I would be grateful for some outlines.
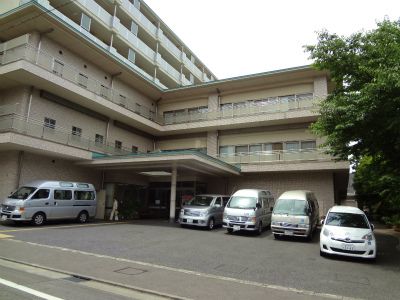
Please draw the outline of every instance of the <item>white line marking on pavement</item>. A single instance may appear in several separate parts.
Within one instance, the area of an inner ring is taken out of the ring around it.
[[[22,285],[0,278],[0,284],[16,289],[35,296],[43,299],[50,300],[64,300],[61,298],[55,297],[45,293],[40,292]]]
[[[289,292],[297,293],[310,296],[323,297],[323,298],[349,300],[360,300],[363,298],[355,298],[332,294],[315,292],[314,291],[304,290],[282,286],[263,283],[246,280],[237,279],[235,278],[216,275],[204,273],[188,270],[164,266],[150,263],[122,258],[99,254],[78,250],[56,246],[53,246],[18,240],[13,239],[8,241],[24,243],[31,245],[36,246],[59,250],[67,252],[80,254],[88,256],[92,256],[98,258],[103,258],[117,261],[130,263],[159,269],[187,274],[201,277],[220,280],[254,286]]]

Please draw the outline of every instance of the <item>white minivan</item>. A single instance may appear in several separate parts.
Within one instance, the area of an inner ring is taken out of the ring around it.
[[[223,219],[223,227],[227,229],[228,233],[241,230],[248,231],[253,231],[260,235],[264,228],[270,226],[271,222],[271,215],[274,204],[274,198],[271,192],[267,190],[251,189],[242,189],[234,193],[231,197],[224,210]]]
[[[69,182],[57,181],[33,181],[22,186],[8,196],[3,202],[1,206],[0,215],[1,221],[10,220],[16,222],[30,221],[35,225],[42,225],[46,220],[57,219],[75,219],[81,223],[86,223],[89,218],[95,217],[96,211],[96,192],[94,186],[88,183]]]
[[[271,229],[275,238],[279,238],[281,236],[295,236],[304,237],[311,240],[319,222],[319,207],[318,202],[313,192],[304,190],[286,191],[278,198],[272,213],[272,220]]]

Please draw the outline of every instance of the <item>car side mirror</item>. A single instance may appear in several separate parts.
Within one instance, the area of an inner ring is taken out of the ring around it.
[[[373,230],[374,232],[375,227],[374,224],[370,224],[372,232]]]

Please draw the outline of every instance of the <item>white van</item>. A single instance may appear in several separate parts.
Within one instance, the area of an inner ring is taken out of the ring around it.
[[[42,225],[46,220],[59,219],[77,219],[78,222],[85,223],[96,214],[96,194],[94,186],[88,183],[67,182],[59,181],[35,181],[22,186],[10,195],[4,200],[0,211],[1,221],[11,220],[15,222],[31,221],[35,225]]]
[[[313,192],[304,190],[285,191],[278,199],[272,214],[272,221],[271,228],[275,238],[286,235],[287,236],[296,236],[305,237],[311,240],[319,221],[319,209],[318,202]]]
[[[243,230],[255,232],[260,235],[263,229],[271,224],[271,216],[274,204],[274,198],[269,190],[247,189],[242,189],[233,194],[230,199],[224,210],[223,219],[223,227],[227,229],[228,233],[235,231]]]

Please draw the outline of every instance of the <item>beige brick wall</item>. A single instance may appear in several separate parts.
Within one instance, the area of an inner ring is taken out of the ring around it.
[[[325,98],[328,94],[328,90],[327,81],[326,77],[319,77],[314,79],[314,95],[319,98]]]
[[[218,146],[218,131],[213,131],[211,132],[207,132],[207,154],[211,156],[215,156],[217,155],[219,151]]]
[[[31,88],[27,86],[18,86],[20,87],[11,88],[13,89],[2,90],[0,94],[0,106],[6,105],[17,104],[17,113],[24,115],[27,113],[28,109],[29,98],[30,96]]]
[[[158,106],[158,113],[162,115],[164,111],[168,111],[184,109],[202,106],[208,106],[208,98],[200,98],[196,99],[192,99],[176,100],[177,101],[171,100],[159,103]]]
[[[18,151],[9,151],[4,152],[0,152],[0,163],[1,167],[0,178],[0,202],[2,202],[12,191],[16,189],[17,184],[18,170]]]
[[[122,147],[130,150],[134,146],[138,147],[138,151],[142,152],[153,151],[154,145],[153,139],[147,138],[137,134],[132,133],[128,131],[115,126],[110,122],[108,142],[112,144],[117,140],[122,142]]]
[[[88,182],[95,185],[96,189],[100,188],[102,176],[101,175],[101,171],[89,168],[85,168],[76,165],[71,161],[49,156],[46,156],[29,153],[25,153],[23,159],[21,174],[21,185],[34,180],[58,180],[73,181]]]
[[[193,137],[195,138],[178,139],[164,140],[160,140],[156,142],[156,150],[172,150],[178,149],[199,148],[206,148],[207,146],[207,138],[205,137]]]

